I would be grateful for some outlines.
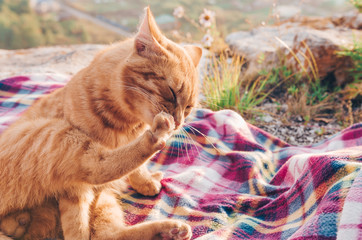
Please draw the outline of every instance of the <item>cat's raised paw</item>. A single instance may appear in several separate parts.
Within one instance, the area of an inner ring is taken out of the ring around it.
[[[160,150],[161,149],[166,145],[166,141],[170,136],[172,132],[175,128],[175,123],[173,117],[166,113],[162,112],[158,114],[157,114],[153,120],[153,123],[151,128],[152,138],[153,143],[155,146],[156,150]]]

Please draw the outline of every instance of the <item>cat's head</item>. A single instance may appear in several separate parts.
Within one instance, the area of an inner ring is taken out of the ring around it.
[[[181,46],[169,40],[161,33],[149,8],[146,8],[146,15],[140,26],[139,31],[134,39],[133,49],[132,53],[127,59],[122,72],[123,84],[123,93],[124,101],[128,106],[129,110],[143,121],[151,125],[153,119],[156,114],[162,111],[171,114],[174,118],[177,127],[184,123],[185,118],[196,104],[198,96],[198,74],[196,68],[201,57],[202,51],[200,47],[189,45]]]

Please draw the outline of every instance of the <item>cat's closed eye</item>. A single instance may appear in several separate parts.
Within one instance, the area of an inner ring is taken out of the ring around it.
[[[172,94],[174,103],[178,102],[177,101],[177,97],[174,91],[170,86],[169,88]]]
[[[191,106],[187,106],[185,109],[184,113],[185,117],[191,113],[189,112],[191,112],[193,107]]]

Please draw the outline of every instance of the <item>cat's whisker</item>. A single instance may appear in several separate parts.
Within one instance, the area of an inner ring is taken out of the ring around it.
[[[172,138],[173,141],[170,141],[170,145],[169,145],[171,149],[172,147],[172,150],[170,156],[173,156],[174,148],[172,142],[174,141],[175,137],[175,133],[174,135],[173,133]]]
[[[194,147],[198,153],[199,156],[200,154],[200,152],[197,146],[199,143],[195,141],[189,133],[184,129],[182,129],[183,131],[186,135],[188,139]]]
[[[191,160],[188,152],[189,148],[189,142],[186,142],[183,140],[187,139],[188,141],[187,135],[184,135],[184,133],[183,129],[180,129],[183,137],[182,138],[183,142],[186,146],[185,148],[186,152],[189,162],[191,162]]]
[[[209,138],[209,137],[204,134],[200,131],[194,127],[188,124],[187,125],[185,125],[189,127],[191,131],[195,131],[206,139],[206,140],[217,152],[221,153],[225,152],[224,151],[216,147],[213,143]]]
[[[187,140],[187,144],[190,145],[191,145],[191,148],[194,144],[194,143],[190,141],[194,139],[190,138],[190,137],[187,132],[184,128],[181,128],[180,131],[183,136],[185,136],[185,140]]]
[[[188,143],[187,144],[186,150],[189,160],[189,162],[191,162],[190,155],[189,157],[188,150],[193,148],[191,147],[193,146],[197,149],[195,150],[199,150],[197,148],[191,140],[193,140],[193,139],[189,137],[188,133],[182,128],[181,127],[181,132],[185,134],[186,138]],[[189,147],[190,144],[190,149]]]
[[[179,159],[180,153],[180,142],[179,137],[180,136],[176,135],[177,141],[177,148],[178,152],[177,155],[177,159]]]

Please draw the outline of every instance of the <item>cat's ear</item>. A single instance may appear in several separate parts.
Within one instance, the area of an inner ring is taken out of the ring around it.
[[[196,68],[201,58],[202,54],[202,49],[200,47],[192,45],[185,45],[184,48],[188,54],[191,58],[195,66]]]
[[[163,36],[157,25],[155,20],[149,7],[148,6],[145,10],[146,14],[141,24],[138,32],[135,38],[135,49],[140,56],[147,57],[153,55],[157,55],[162,53],[163,52],[162,47],[160,43],[162,40]]]

